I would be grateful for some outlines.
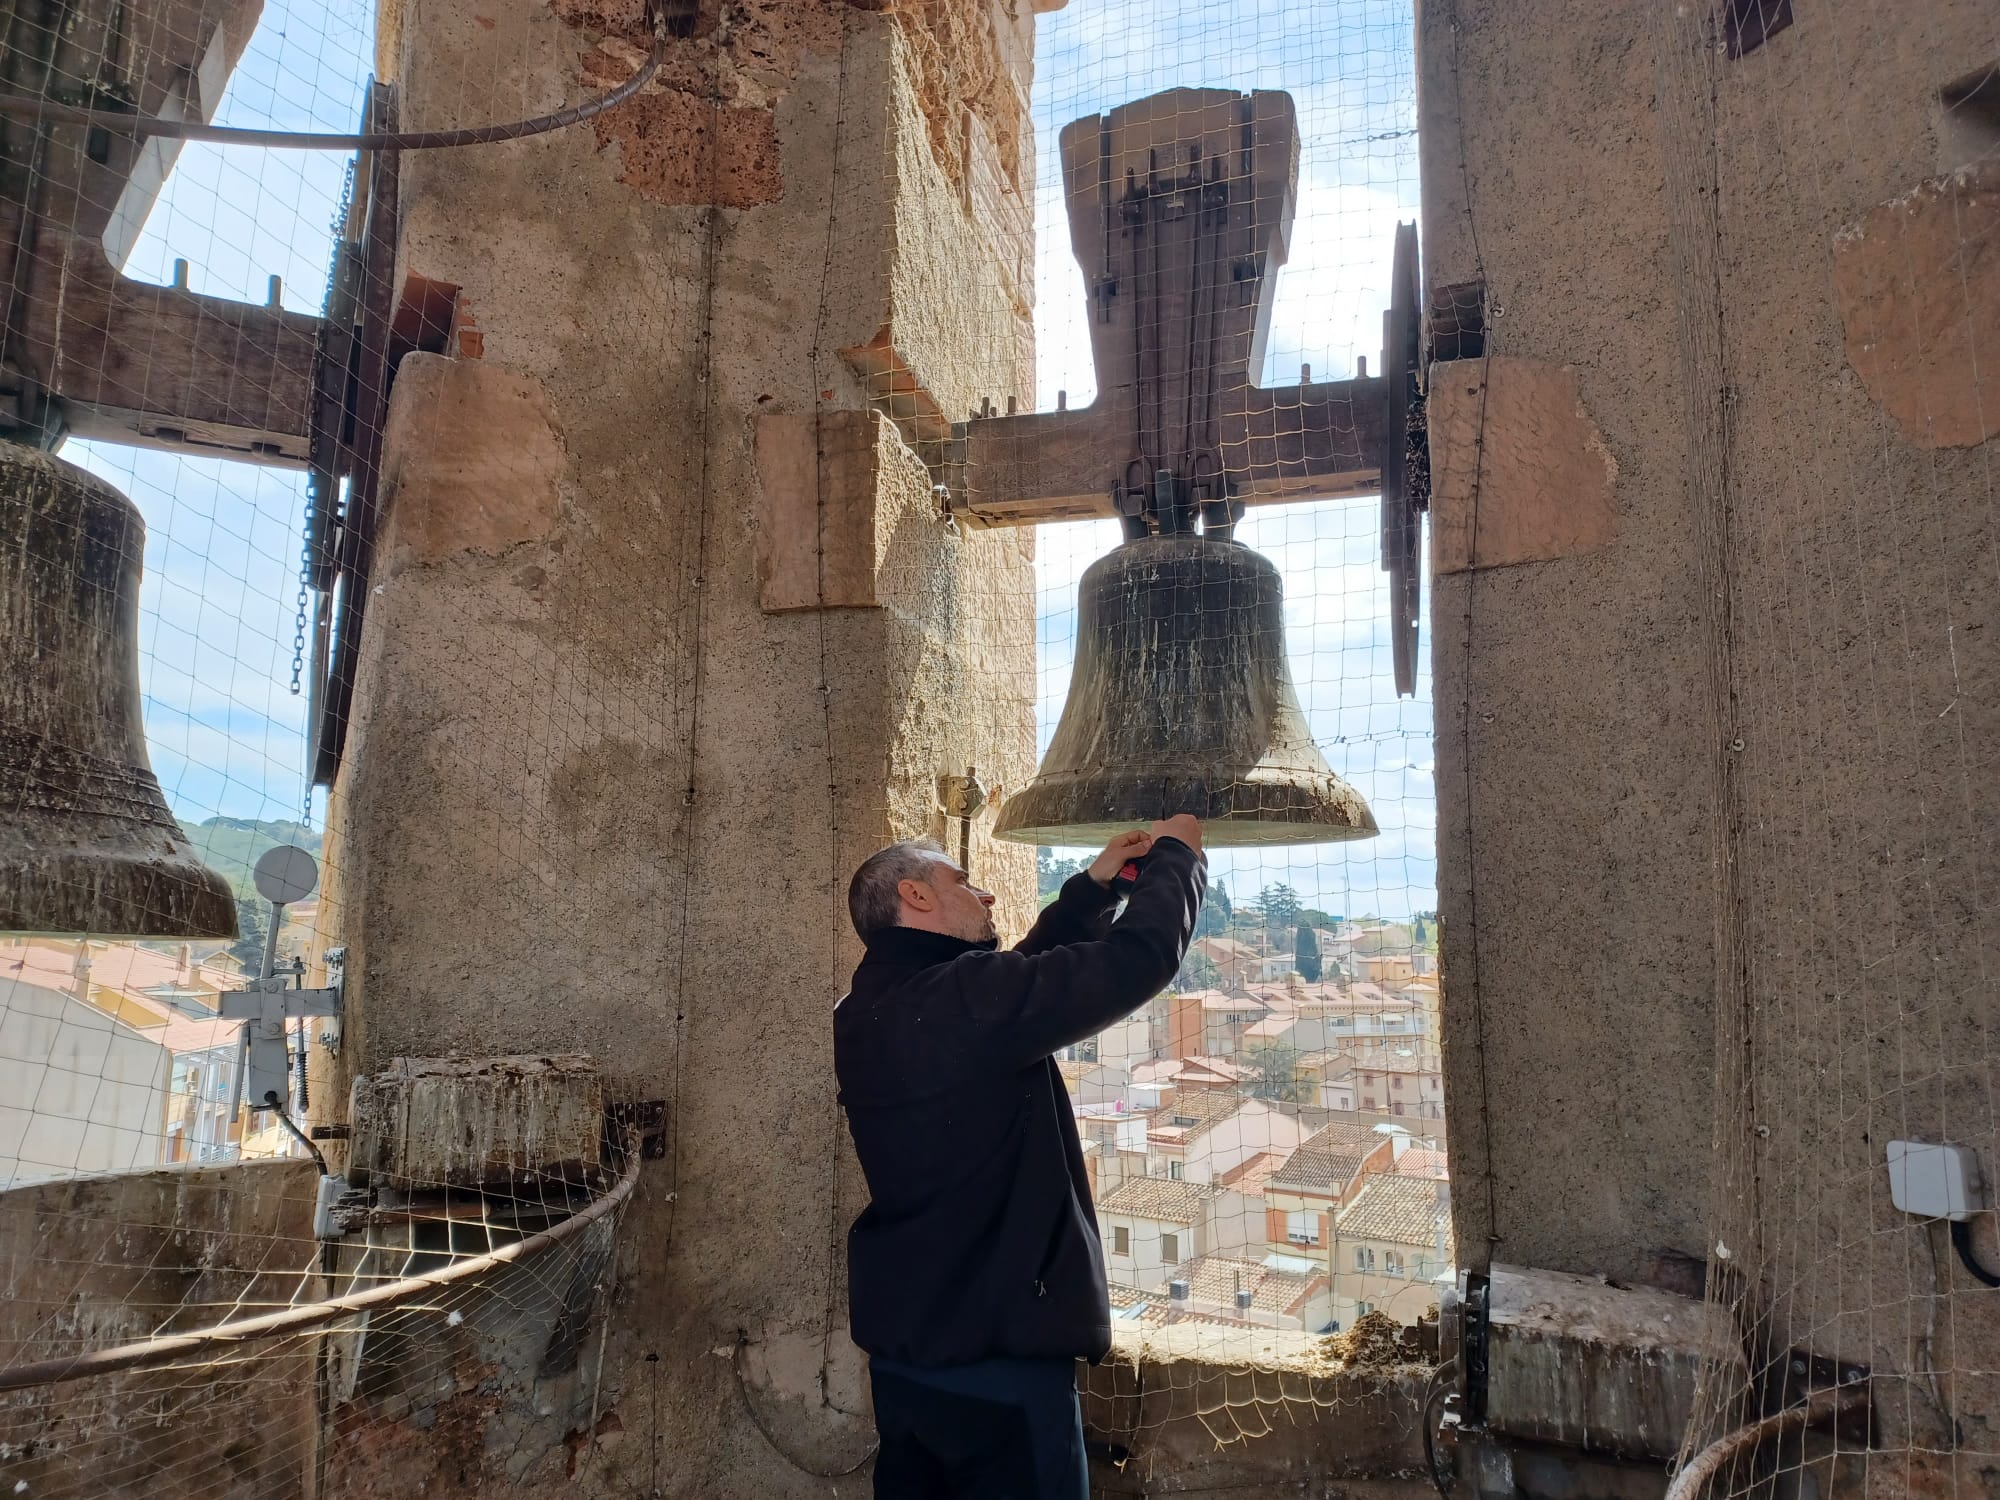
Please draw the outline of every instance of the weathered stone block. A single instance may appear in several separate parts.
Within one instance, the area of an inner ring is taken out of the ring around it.
[[[1847,359],[1870,393],[1914,443],[1933,448],[1972,446],[2000,433],[2000,253],[2000,163],[1989,162],[1920,184],[1906,194],[1873,209],[1833,240],[1833,294],[1841,314]]]
[[[1432,488],[1433,571],[1438,573],[1554,559],[1606,545],[1616,533],[1612,495],[1617,465],[1583,403],[1574,369],[1537,360],[1496,356],[1485,359],[1444,362],[1432,367],[1428,403]]]
[[[406,565],[439,563],[470,552],[497,555],[520,543],[545,540],[557,525],[566,453],[546,391],[536,377],[500,363],[415,352],[399,365],[386,419],[383,485],[386,513],[382,549],[388,573]]]
[[[1633,1458],[1666,1460],[1677,1452],[1694,1405],[1705,1360],[1744,1378],[1723,1309],[1650,1288],[1616,1286],[1590,1277],[1495,1265],[1491,1268],[1489,1375],[1485,1423],[1496,1434]]]
[[[557,1055],[473,1058],[395,1059],[377,1073],[355,1078],[351,1094],[353,1149],[350,1177],[355,1183],[411,1191],[446,1187],[493,1187],[557,1177],[573,1179],[595,1171],[600,1162],[605,1097],[596,1062],[587,1057]]]
[[[903,479],[924,473],[891,424],[874,410],[828,410],[815,414],[768,414],[756,418],[756,452],[760,485],[757,518],[757,565],[760,605],[765,612],[837,607],[875,607],[882,603],[880,583],[890,535],[890,507],[881,504],[881,488],[893,470]]]

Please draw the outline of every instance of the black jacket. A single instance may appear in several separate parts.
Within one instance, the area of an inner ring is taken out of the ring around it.
[[[872,1200],[848,1231],[850,1326],[856,1344],[871,1353],[918,1366],[952,1366],[994,1356],[1103,1358],[1111,1342],[1103,1254],[1073,1112],[1052,1052],[1096,1034],[1166,988],[1183,959],[1206,885],[1203,858],[1177,839],[1156,842],[1119,921],[1110,922],[1115,897],[1081,873],[1072,878],[1013,952],[898,926],[874,936],[835,1015],[835,1058],[840,1094]]]

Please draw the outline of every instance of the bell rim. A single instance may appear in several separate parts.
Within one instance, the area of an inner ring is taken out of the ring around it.
[[[137,859],[108,851],[48,850],[0,859],[9,878],[0,893],[0,932],[12,937],[105,941],[173,939],[232,940],[240,936],[236,894],[225,877],[196,858]]]
[[[1359,841],[1379,836],[1379,827],[1349,824],[1225,817],[1202,819],[1203,849],[1271,847],[1299,847]],[[1136,819],[1088,824],[1033,825],[994,830],[992,837],[1000,842],[1039,847],[1099,847],[1123,833],[1156,820]]]
[[[1101,842],[1184,810],[1202,820],[1204,845],[1216,847],[1305,845],[1357,841],[1378,836],[1381,830],[1365,797],[1336,773],[1319,772],[1308,778],[1238,778],[1218,791],[1197,778],[1122,769],[1119,773],[1058,773],[1040,776],[1002,805],[992,834],[997,840],[1048,847],[1078,847]],[[1135,810],[1122,818],[1113,811],[1120,803]],[[1062,816],[1066,806],[1080,810],[1082,817]],[[1269,796],[1261,805],[1255,793]]]

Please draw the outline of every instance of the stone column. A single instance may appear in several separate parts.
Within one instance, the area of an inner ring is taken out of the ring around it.
[[[1029,8],[993,0],[882,10],[824,0],[707,0],[653,85],[622,111],[544,140],[406,158],[400,272],[458,288],[451,352],[405,359],[393,390],[386,446],[385,513],[347,756],[329,813],[329,902],[350,955],[349,1071],[412,1055],[582,1051],[602,1060],[610,1096],[667,1101],[670,1137],[623,1222],[599,1383],[594,1342],[573,1376],[443,1392],[424,1428],[360,1411],[329,1453],[335,1493],[539,1494],[557,1480],[592,1495],[824,1494],[809,1471],[846,1469],[871,1440],[862,1368],[846,1336],[842,1244],[860,1189],[833,1093],[830,1014],[858,952],[845,918],[845,883],[859,857],[895,837],[946,834],[937,781],[973,766],[987,787],[1023,785],[1034,769],[1031,533],[958,534],[940,519],[928,467],[945,416],[1031,394]],[[413,0],[383,21],[384,72],[400,86],[405,124],[453,121],[491,98],[550,108],[625,78],[650,43],[635,0]],[[1003,895],[1003,927],[1024,927],[1035,901],[1030,852],[990,842],[990,808],[971,830],[974,871]]]

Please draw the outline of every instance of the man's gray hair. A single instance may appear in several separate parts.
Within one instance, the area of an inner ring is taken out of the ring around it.
[[[949,857],[933,839],[898,842],[874,853],[858,868],[850,883],[848,898],[850,916],[856,932],[865,942],[881,930],[900,925],[901,901],[898,888],[903,879],[932,880],[936,862]]]

